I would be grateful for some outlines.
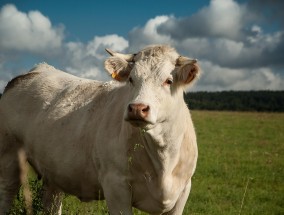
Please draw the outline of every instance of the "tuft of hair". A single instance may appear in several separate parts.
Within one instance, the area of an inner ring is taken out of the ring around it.
[[[170,45],[164,45],[160,44],[162,45],[150,45],[141,50],[137,55],[141,54],[146,57],[159,57],[167,53],[171,52],[175,52],[175,50],[174,48],[169,46]]]

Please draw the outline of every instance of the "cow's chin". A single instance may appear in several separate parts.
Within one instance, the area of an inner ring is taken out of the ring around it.
[[[149,121],[144,120],[132,119],[125,119],[125,121],[126,121],[132,125],[134,127],[135,127],[148,130],[154,127],[154,123]]]

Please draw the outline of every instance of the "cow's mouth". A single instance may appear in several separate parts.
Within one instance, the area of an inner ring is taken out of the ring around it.
[[[132,126],[141,128],[145,128],[151,125],[153,125],[153,123],[149,121],[140,119],[124,119],[128,122],[132,125]]]

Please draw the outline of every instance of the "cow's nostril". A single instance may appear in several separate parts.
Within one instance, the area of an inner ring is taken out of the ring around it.
[[[151,109],[149,108],[151,107],[147,106],[141,110],[143,111],[141,112],[145,113],[149,111]]]
[[[133,107],[132,109],[131,105],[132,104],[128,105],[128,112],[132,112],[133,111]]]

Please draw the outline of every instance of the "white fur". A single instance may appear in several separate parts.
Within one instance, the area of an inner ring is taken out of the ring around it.
[[[160,46],[160,50],[156,46],[146,49],[135,57],[135,63],[129,75],[133,78],[133,83],[119,83],[115,81],[104,83],[78,78],[55,69],[47,64],[39,65],[31,71],[38,74],[31,78],[18,83],[6,91],[0,101],[0,215],[9,209],[11,197],[17,192],[18,181],[16,180],[18,172],[16,152],[20,148],[24,148],[31,164],[44,180],[46,192],[44,198],[45,210],[49,212],[51,204],[55,204],[57,210],[50,213],[59,213],[61,209],[61,197],[60,192],[65,192],[75,195],[84,201],[96,199],[106,199],[111,214],[132,214],[131,205],[152,214],[182,214],[190,189],[192,176],[195,170],[197,155],[196,138],[191,118],[187,107],[183,99],[183,91],[180,84],[165,85],[165,79],[175,77],[175,60],[179,55],[171,48]],[[124,120],[127,110],[127,106],[131,103],[142,103],[150,106],[150,113],[147,118],[148,124],[141,127],[135,127]]]

